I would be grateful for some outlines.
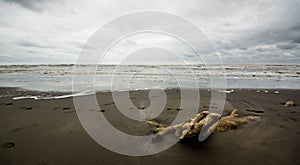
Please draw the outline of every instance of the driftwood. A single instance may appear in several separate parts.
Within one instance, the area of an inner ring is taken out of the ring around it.
[[[173,133],[181,139],[186,139],[186,138],[198,136],[201,130],[201,129],[206,122],[210,123],[210,128],[206,131],[209,132],[224,132],[228,130],[235,129],[242,125],[251,121],[256,121],[260,118],[257,116],[239,116],[236,109],[234,109],[228,116],[222,117],[220,118],[220,115],[213,113],[209,113],[208,111],[204,111],[198,114],[197,114],[195,118],[189,119],[186,122],[172,126],[165,127],[162,125],[156,122],[152,121],[148,121],[146,122],[150,125],[155,126],[155,129],[156,135],[161,136]],[[218,120],[219,118],[219,122],[217,122]],[[213,130],[211,129],[216,128]]]
[[[285,102],[284,106],[289,107],[294,107],[295,106],[295,102],[291,100],[289,100]]]

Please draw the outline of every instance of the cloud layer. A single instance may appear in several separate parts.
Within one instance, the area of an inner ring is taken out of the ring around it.
[[[126,14],[146,10],[157,10],[181,15],[188,19],[202,29],[213,42],[220,53],[225,63],[277,63],[300,64],[300,19],[296,17],[300,16],[300,2],[297,0],[288,0],[284,1],[276,0],[267,0],[263,1],[255,0],[251,1],[229,0],[218,1],[214,0],[207,1],[191,0],[181,1],[177,0],[173,1],[145,1],[137,0],[127,1],[105,0],[98,1],[94,0],[64,0],[60,1],[54,0],[0,0],[0,63],[4,64],[11,63],[75,63],[81,48],[89,37],[100,27],[114,18]],[[125,50],[112,52],[115,53],[105,60],[109,63],[115,63],[119,59],[118,56],[124,56],[123,52],[132,47],[137,47],[142,39],[133,37],[125,42],[121,42],[119,47]],[[180,44],[175,44],[170,40],[164,40],[164,37],[158,37],[154,40],[150,38],[144,40],[154,44],[168,47],[181,48]],[[183,59],[192,59],[196,56],[187,52],[182,52]],[[169,61],[163,55],[160,60]],[[117,29],[112,29],[112,33]],[[131,26],[138,26],[138,24]]]

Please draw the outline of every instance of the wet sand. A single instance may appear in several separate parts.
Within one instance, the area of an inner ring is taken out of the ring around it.
[[[200,143],[195,139],[183,141],[162,152],[151,156],[135,157],[120,155],[104,148],[95,142],[85,131],[81,125],[76,114],[72,98],[45,100],[24,99],[18,100],[13,100],[11,95],[19,93],[13,88],[0,88],[0,128],[0,164],[201,164],[217,163],[228,164],[300,164],[299,154],[300,150],[300,90],[272,90],[257,92],[257,90],[235,89],[233,93],[227,94],[227,99],[223,115],[227,115],[235,107],[241,115],[257,115],[262,118],[257,124],[221,133],[214,133],[205,141]],[[97,94],[101,109],[98,113],[103,113],[107,119],[118,129],[129,134],[140,135],[152,134],[151,127],[144,122],[130,120],[122,115],[117,109],[111,97],[111,92]],[[170,89],[166,91],[168,101],[163,112],[156,120],[163,124],[168,124],[173,120],[179,111],[183,111],[187,109],[180,109],[180,91],[176,89]],[[147,108],[148,91],[134,91],[129,95],[136,107],[141,100]],[[210,93],[206,90],[201,92],[200,112],[208,109],[210,101]],[[281,103],[287,100],[295,100],[296,107],[285,107]],[[36,95],[40,92],[24,91],[20,94],[29,94]]]

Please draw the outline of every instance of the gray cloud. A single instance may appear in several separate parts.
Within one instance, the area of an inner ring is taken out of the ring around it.
[[[64,0],[60,1],[40,0],[0,0],[0,56],[4,58],[0,62],[13,62],[21,59],[30,63],[32,59],[43,62],[48,60],[57,61],[61,58],[70,63],[75,62],[81,47],[90,36],[100,27],[114,18],[129,13],[145,10],[158,10],[177,14],[185,17],[205,31],[216,47],[221,53],[223,60],[228,63],[256,63],[260,62],[267,63],[300,63],[300,52],[299,48],[300,38],[300,21],[298,17],[300,14],[300,0],[288,0],[284,1],[276,0],[267,0],[263,1],[257,0],[250,1],[226,0],[222,1],[212,0],[188,0],[184,2],[180,0],[166,1],[152,1],[134,0],[130,1],[92,0]],[[110,61],[116,60],[132,46],[137,46],[141,43],[133,39],[126,42],[122,43],[121,50],[116,51]],[[175,45],[166,40],[154,40],[150,42],[159,42],[161,46],[176,47],[180,47],[180,45]],[[184,58],[194,59],[194,56],[184,52],[183,54]],[[115,30],[122,30],[122,26],[120,29],[112,29],[107,33],[115,33]],[[137,22],[133,27],[138,26],[141,22]],[[31,35],[31,39],[27,37]]]
[[[263,48],[259,47],[255,50],[259,52],[264,52],[266,50]]]
[[[35,43],[28,41],[17,41],[16,43],[21,46],[26,47],[41,48],[51,48],[53,47],[43,45],[36,43]]]
[[[42,12],[44,9],[44,4],[46,0],[2,0],[8,3],[12,3],[17,4],[25,8],[38,12]]]
[[[294,38],[293,42],[298,43],[300,43],[300,37],[295,39]]]
[[[294,43],[287,43],[285,44],[280,44],[276,45],[277,48],[284,49],[292,49],[297,47],[298,45]]]

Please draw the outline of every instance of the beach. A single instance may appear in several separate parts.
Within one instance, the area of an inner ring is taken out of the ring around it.
[[[300,105],[300,91],[296,89],[233,89],[226,97],[226,102],[223,115],[227,115],[231,110],[236,109],[241,116],[249,115],[260,116],[260,121],[254,124],[219,133],[213,133],[204,142],[200,142],[196,139],[191,139],[179,142],[167,150],[153,155],[137,157],[121,155],[108,150],[97,143],[89,136],[83,128],[77,116],[72,97],[56,99],[36,99],[31,98],[13,99],[17,96],[40,95],[47,96],[47,92],[30,91],[0,87],[0,110],[0,164],[209,164],[213,163],[232,164],[300,164],[299,156],[300,150]],[[130,120],[120,113],[114,103],[111,92],[97,92],[97,98],[102,110],[96,113],[102,113],[113,126],[120,130],[129,134],[138,135],[152,134],[151,127],[144,122]],[[167,125],[174,119],[179,111],[184,111],[188,109],[180,109],[180,90],[175,88],[165,90],[168,99],[164,111],[157,117],[156,121]],[[145,107],[150,106],[147,102],[149,92],[145,90],[130,91],[130,98],[137,107],[140,100],[145,102]],[[210,91],[202,89],[200,93],[201,98],[199,112],[208,110],[210,101]],[[293,107],[286,107],[281,104],[288,100],[292,100],[297,104]],[[50,94],[63,95],[68,93],[53,92]]]
[[[154,165],[243,164],[300,165],[300,18],[300,1],[293,0],[281,1],[138,1],[76,1],[64,0],[60,1],[40,0],[0,0],[0,165],[120,165]]]

